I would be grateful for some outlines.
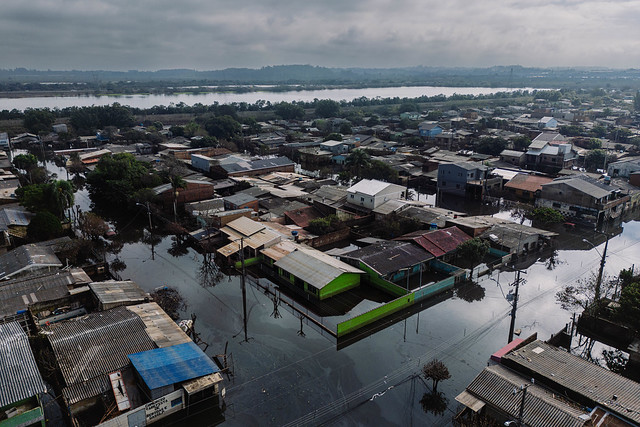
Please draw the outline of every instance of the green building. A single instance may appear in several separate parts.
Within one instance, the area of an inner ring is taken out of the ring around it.
[[[360,285],[360,279],[363,271],[315,249],[299,246],[300,247],[283,256],[273,264],[279,276],[291,283],[293,287],[297,288],[322,300],[356,287]]]

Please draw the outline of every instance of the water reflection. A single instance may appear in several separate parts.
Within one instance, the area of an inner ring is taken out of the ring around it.
[[[455,296],[469,303],[477,301],[481,301],[485,296],[485,290],[483,286],[476,282],[469,282],[463,284],[459,286],[455,289]]]
[[[443,416],[449,405],[449,399],[441,392],[434,391],[432,392],[424,393],[422,397],[419,402],[422,408],[425,413],[430,413],[436,416]]]

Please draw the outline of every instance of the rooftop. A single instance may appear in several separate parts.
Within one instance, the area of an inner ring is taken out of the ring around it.
[[[47,390],[37,366],[27,336],[17,321],[4,324],[0,324],[0,370],[1,374],[0,381],[0,408],[4,407],[44,392]]]
[[[274,265],[279,267],[319,289],[323,288],[336,278],[345,273],[350,273],[363,274],[364,272],[341,261],[312,248],[305,248],[296,250],[279,259]]]
[[[348,188],[346,192],[353,193],[358,192],[370,196],[374,196],[391,186],[402,188],[398,185],[376,180],[363,179],[354,185]]]
[[[357,260],[362,262],[383,276],[396,272],[404,268],[411,267],[417,264],[425,262],[433,258],[433,256],[424,250],[408,242],[388,241],[383,241],[371,245],[345,254],[340,258]]]
[[[180,383],[220,371],[217,366],[193,341],[168,347],[154,349],[128,355],[129,359],[142,379],[150,390],[160,388],[165,386]]]

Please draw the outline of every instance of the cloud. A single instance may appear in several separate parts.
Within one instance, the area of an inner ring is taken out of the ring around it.
[[[341,67],[389,67],[419,65],[448,66],[481,66],[516,64],[531,66],[563,66],[594,65],[620,68],[640,66],[640,2],[623,0],[614,2],[563,0],[522,1],[488,0],[477,2],[454,0],[448,2],[401,0],[294,2],[282,0],[209,1],[203,0],[49,0],[3,0],[0,28],[2,68],[24,67],[42,69],[111,69],[115,70],[177,68],[213,69],[299,63]]]

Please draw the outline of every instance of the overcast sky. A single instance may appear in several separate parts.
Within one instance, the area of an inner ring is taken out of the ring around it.
[[[438,0],[285,0],[0,0],[0,68],[108,70],[151,70],[179,68],[210,70],[232,67],[258,68],[265,65],[306,64],[332,67],[469,66],[513,65],[536,66],[603,66],[617,68],[640,67],[640,1],[540,0]]]

